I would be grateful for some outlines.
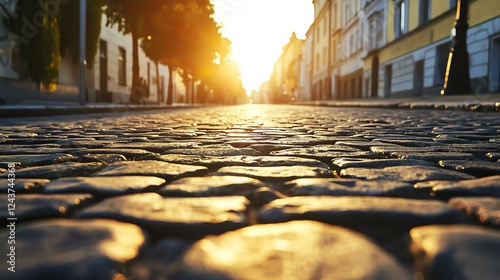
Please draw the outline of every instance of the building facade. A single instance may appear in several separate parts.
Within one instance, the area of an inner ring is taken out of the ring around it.
[[[101,32],[98,44],[98,52],[95,58],[92,68],[87,68],[86,75],[86,102],[128,103],[132,87],[132,35],[124,35],[115,27],[106,27],[106,19],[104,15],[101,24]],[[78,102],[79,65],[70,61],[70,59],[63,56],[60,65],[57,89],[53,92],[39,92],[35,84],[16,71],[13,66],[11,53],[14,46],[11,33],[3,24],[6,17],[15,16],[15,0],[0,2],[1,7],[0,12],[0,98],[6,102],[13,103],[22,103],[26,101],[61,101]],[[139,49],[140,76],[143,80],[144,88],[136,89],[145,92],[146,96],[143,101],[149,103],[165,103],[166,99],[169,79],[169,70],[167,66],[159,65],[159,75],[157,75],[155,63],[146,57],[143,51]],[[176,81],[174,87],[177,95],[176,100],[181,99],[186,90],[180,81]]]
[[[452,33],[456,12],[457,0],[314,0],[315,20],[308,33],[306,41],[313,44],[303,44],[302,54],[312,53],[311,61],[303,61],[300,88],[311,88],[311,100],[334,99],[405,97],[424,95],[438,95],[444,83],[444,77],[453,38]],[[470,0],[468,20],[469,26],[467,42],[469,54],[470,75],[473,93],[500,92],[500,0]],[[312,66],[311,78],[306,80],[309,62]],[[325,53],[329,51],[329,58]]]

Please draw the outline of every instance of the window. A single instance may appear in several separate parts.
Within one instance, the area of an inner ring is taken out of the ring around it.
[[[325,46],[323,49],[323,65],[325,65],[327,61],[327,50]]]
[[[337,16],[337,3],[334,4],[333,15],[333,20],[332,18],[333,24],[333,28],[336,29],[337,21],[336,22]]]
[[[316,58],[316,70],[320,69],[319,68],[320,59],[320,55],[321,54],[317,53]]]
[[[395,22],[394,20],[395,26],[395,37],[397,38],[401,36],[407,32],[407,9],[406,0],[399,0],[399,2],[396,2],[395,11]]]
[[[328,27],[327,29],[327,17],[325,17],[324,21],[323,19],[324,25],[323,23],[324,27],[323,32],[324,30],[323,34],[326,35]]]
[[[320,28],[318,25],[317,29],[316,34],[317,32],[316,41],[319,42],[320,32]]]
[[[125,86],[126,84],[126,50],[123,48],[119,47],[118,58],[118,81],[119,85]]]
[[[455,8],[457,5],[457,0],[450,0],[450,9]]]
[[[420,0],[419,5],[419,25],[425,24],[430,18],[430,5],[429,0]]]

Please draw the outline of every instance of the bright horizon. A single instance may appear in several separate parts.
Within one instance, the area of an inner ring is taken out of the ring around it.
[[[298,38],[305,38],[306,33],[313,21],[314,14],[312,1],[308,0],[214,0],[215,10],[215,19],[223,24],[222,35],[232,41],[232,53],[240,68],[244,87],[249,95],[254,90],[258,90],[263,82],[267,81],[272,73],[274,64],[281,54],[283,45],[287,44],[294,31]]]

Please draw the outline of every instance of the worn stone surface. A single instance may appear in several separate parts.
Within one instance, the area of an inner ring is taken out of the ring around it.
[[[473,161],[473,162],[465,160],[439,160],[439,165],[444,168],[452,170],[455,170],[467,173],[477,177],[483,177],[496,175],[500,175],[500,162]]]
[[[120,143],[107,145],[106,148],[115,149],[140,149],[145,150],[156,153],[162,153],[168,150],[176,149],[189,148],[199,147],[201,143],[197,142],[159,142],[148,141],[144,142]]]
[[[119,154],[86,154],[88,155],[84,155],[80,156],[78,160],[82,162],[99,162],[104,164],[107,165],[120,161],[125,161],[128,159],[124,156]]]
[[[500,197],[500,175],[498,176],[493,176],[487,177],[471,180],[463,180],[455,182],[444,182],[440,181],[434,182],[429,182],[432,186],[432,191],[435,195],[443,197],[464,196],[489,196]]]
[[[63,178],[51,181],[50,183],[46,184],[42,191],[45,193],[87,193],[102,197],[103,196],[110,196],[145,191],[149,189],[156,189],[167,181],[158,177],[144,176],[119,176],[117,177],[81,177]]]
[[[471,217],[483,224],[490,225],[495,227],[500,228],[500,198],[486,197],[457,197],[449,200],[448,204],[452,207],[456,209],[466,213]]]
[[[137,161],[117,162],[95,174],[97,176],[155,176],[167,179],[171,179],[188,176],[198,176],[206,174],[208,171],[206,167],[175,164],[158,161],[146,160],[148,161]]]
[[[180,149],[174,149],[163,152],[163,154],[179,154],[190,155],[211,156],[235,156],[239,155],[256,156],[261,155],[256,150],[248,148],[235,148],[229,145],[216,145],[212,146],[206,146],[202,148]]]
[[[325,168],[320,168],[304,166],[286,166],[264,167],[250,167],[230,166],[218,169],[216,173],[218,175],[246,176],[265,181],[274,180],[287,181],[299,178],[310,177],[333,177],[331,171]]]
[[[77,208],[89,201],[93,196],[84,194],[60,195],[52,195],[30,194],[17,195],[13,201],[9,201],[7,194],[1,194],[0,209],[5,210],[0,212],[0,218],[4,221],[8,218],[15,217],[24,222],[25,221],[42,218],[46,218],[68,216]],[[14,209],[14,215],[9,215],[12,213],[6,209]],[[8,207],[14,201],[15,207]]]
[[[115,198],[109,198],[76,214],[76,218],[107,218],[136,224],[147,230],[154,237],[170,237],[199,238],[204,235],[217,234],[243,227],[249,223],[245,213],[248,202],[246,198],[241,196],[188,198],[164,198],[155,193],[123,195]]]
[[[346,178],[352,178],[370,180],[383,180],[402,181],[412,183],[423,181],[438,180],[463,180],[476,178],[471,175],[466,174],[455,171],[448,170],[436,167],[424,166],[396,166],[392,167],[388,167],[380,169],[358,168],[352,168],[342,169],[339,176]]]
[[[67,162],[69,163],[64,163],[42,166],[23,168],[25,169],[16,170],[16,178],[37,178],[54,179],[63,177],[82,176],[86,176],[96,172],[104,167],[104,165],[100,163],[79,163]],[[5,178],[7,175],[7,173],[0,174],[0,178]]]
[[[217,237],[207,237],[194,244],[186,253],[180,265],[180,271],[171,279],[399,279],[412,279],[410,275],[399,265],[395,259],[365,237],[355,232],[340,227],[327,225],[311,221],[295,221],[287,223],[267,225],[257,225],[224,234]],[[163,274],[162,278],[169,274]]]
[[[352,179],[310,178],[302,178],[285,183],[285,188],[290,190],[291,194],[302,196],[317,196],[321,195],[330,196],[384,196],[391,197],[414,198],[419,198],[426,197],[421,193],[415,190],[411,184],[403,182],[391,181],[368,181]]]
[[[77,158],[69,154],[54,154],[44,155],[29,154],[25,155],[0,155],[0,162],[19,162],[22,167],[53,164],[71,161],[75,161]]]
[[[475,226],[451,225],[449,226],[429,226],[414,228],[410,233],[413,242],[412,247],[416,260],[417,274],[422,279],[475,279],[496,280],[500,274],[500,267],[497,262],[500,257],[500,232],[497,230],[493,230]]]
[[[464,221],[462,215],[442,202],[398,198],[376,197],[337,197],[315,196],[304,196],[302,197],[293,197],[275,200],[264,207],[258,215],[258,220],[263,223],[274,223],[295,220],[313,220],[351,228],[376,237],[387,236],[394,234],[400,234],[414,227],[422,225],[459,223]]]
[[[380,168],[396,166],[433,166],[433,164],[427,161],[419,160],[409,160],[387,159],[364,159],[342,158],[332,160],[332,165],[334,169],[338,171],[342,169],[349,168]]]
[[[237,195],[247,195],[255,190],[265,186],[265,184],[259,180],[247,177],[235,176],[212,176],[208,177],[192,177],[179,179],[165,186],[158,191],[159,194],[169,197],[171,196],[188,197],[220,196]]]
[[[204,156],[182,155],[163,155],[158,158],[167,162],[183,164],[189,164],[205,166],[211,169],[216,169],[227,166],[249,166],[262,167],[285,166],[304,166],[324,168],[328,168],[329,166],[317,160],[306,158],[279,156],[230,156],[220,157]]]
[[[128,159],[130,160],[143,159],[147,159],[153,157],[155,154],[146,150],[138,149],[124,149],[126,148],[120,149],[109,149],[104,148],[100,149],[88,149],[81,151],[76,152],[73,154],[76,154],[80,156],[96,154],[117,154],[122,155]]]
[[[130,222],[140,226],[151,238],[152,245],[144,248],[134,261],[124,261],[112,265],[87,249],[80,249],[81,242],[77,237],[68,244],[73,250],[64,256],[79,256],[81,251],[91,255],[82,261],[85,277],[47,275],[23,266],[23,256],[18,257],[18,268],[31,274],[21,279],[172,279],[184,263],[191,244],[208,235],[216,239],[229,231],[258,226],[264,213],[273,218],[285,217],[283,221],[311,219],[344,226],[365,234],[383,251],[387,253],[411,275],[415,270],[409,231],[418,225],[466,222],[484,228],[495,227],[491,221],[496,214],[495,205],[487,202],[498,197],[495,180],[477,181],[473,178],[499,174],[483,172],[497,164],[500,147],[500,115],[496,113],[478,113],[448,110],[417,110],[294,106],[282,104],[277,106],[266,105],[190,108],[166,108],[160,111],[132,111],[110,114],[80,115],[6,119],[0,120],[0,168],[4,168],[11,162],[22,162],[16,165],[16,194],[22,203],[34,208],[38,205],[23,198],[26,193],[42,195],[46,202],[53,194],[44,193],[43,183],[23,183],[19,174],[29,170],[28,162],[38,167],[35,180],[54,179],[58,196],[83,195],[64,192],[81,192],[94,197],[69,209],[64,218],[85,227],[86,217],[106,217],[111,222],[118,220]],[[379,251],[367,261],[360,261],[366,251],[353,250],[344,257],[328,258],[328,242],[304,243],[301,239],[310,238],[316,231],[305,228],[299,238],[282,236],[269,248],[283,248],[281,239],[301,241],[300,261],[289,261],[274,253],[259,266],[262,271],[270,269],[278,274],[290,263],[299,271],[296,275],[284,275],[282,279],[293,279],[314,269],[311,279],[337,279],[352,270],[369,271],[372,265],[377,266]],[[253,244],[250,254],[235,258],[234,267],[253,257],[253,252],[262,252],[268,249],[255,244],[252,239],[246,238],[240,243],[227,245],[219,250],[203,249],[223,261],[226,252]],[[178,179],[189,191],[178,195],[192,197],[171,197],[172,193],[159,195],[160,190]],[[251,180],[260,179],[261,183],[244,187],[214,180],[235,175]],[[150,176],[161,178],[149,188],[145,181],[123,181],[123,176]],[[102,276],[100,270],[84,265],[93,261],[101,263],[103,267],[113,267],[112,272]],[[94,171],[76,168],[75,163],[102,164]],[[67,173],[43,173],[49,170],[61,169],[62,162],[72,167]],[[45,253],[36,245],[29,253],[44,261]],[[343,269],[331,278],[330,262],[334,262]],[[64,239],[71,234],[61,230],[61,235],[52,234],[51,238]],[[321,253],[321,259],[308,258],[308,251]],[[487,196],[481,202],[469,200],[470,196]],[[15,230],[25,227],[26,221],[19,219]],[[345,265],[351,256],[359,261],[353,265]],[[469,172],[470,167],[479,166],[482,173]],[[464,169],[456,170],[457,165],[448,163],[459,160]],[[439,166],[439,160],[452,167],[452,171]],[[467,254],[469,250],[456,247],[456,252]],[[101,249],[101,241],[93,240],[93,246]],[[454,184],[451,191],[437,188]],[[5,228],[0,234],[0,240],[7,236]],[[350,279],[378,278],[371,275]],[[341,177],[343,171],[355,178]],[[419,107],[435,108],[432,103]],[[73,264],[67,271],[78,271]],[[488,258],[488,252],[481,252],[480,256]],[[397,108],[397,102],[387,107]],[[57,163],[59,154],[65,157]],[[53,216],[36,218],[47,220]],[[234,173],[216,173],[229,170]]]
[[[0,179],[0,193],[7,193],[8,189],[12,189],[17,193],[25,193],[36,192],[40,190],[40,188],[50,181],[51,180],[43,179],[16,179],[13,183],[13,188],[10,187],[9,184],[10,183],[8,179]]]
[[[62,219],[57,219],[27,224],[16,229],[16,259],[18,263],[14,274],[6,269],[0,270],[0,278],[16,280],[27,279],[113,279],[123,265],[137,256],[141,247],[145,244],[145,237],[140,228],[134,225],[108,220],[86,220],[78,221]],[[9,252],[7,242],[1,242],[0,247],[3,252]]]

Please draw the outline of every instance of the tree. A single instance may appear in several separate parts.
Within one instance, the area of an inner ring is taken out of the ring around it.
[[[220,70],[222,66],[227,64],[231,43],[227,38],[223,38],[219,31],[220,27],[213,19],[213,4],[208,0],[187,0],[183,1],[170,1],[149,17],[147,21],[149,40],[144,40],[142,46],[147,56],[156,61],[160,61],[164,64],[169,65],[170,73],[170,78],[167,103],[171,105],[173,100],[172,89],[172,71],[179,68],[183,69],[184,77],[191,75],[204,83],[203,89],[207,86],[215,86],[216,77],[221,79]],[[184,78],[186,84],[189,80]]]
[[[58,82],[59,70],[59,66],[61,58],[60,52],[59,15],[59,5],[56,1],[42,0],[38,1],[26,0],[18,0],[16,4],[16,16],[7,22],[9,28],[14,34],[15,43],[13,56],[18,57],[22,64],[21,68],[27,71],[29,77],[36,85],[39,90],[42,86],[48,91],[54,91]]]
[[[59,26],[61,36],[60,37],[60,48],[63,58],[68,54],[72,62],[78,63],[79,59],[79,32],[80,10],[79,0],[73,0],[61,6]],[[101,24],[103,12],[103,8],[105,4],[105,0],[87,0],[86,27],[86,55],[87,65],[90,69],[94,63],[94,59],[98,50],[98,44],[101,31]]]
[[[139,41],[147,36],[146,30],[151,27],[146,25],[146,19],[170,2],[175,2],[180,0],[145,0],[141,1],[133,0],[107,0],[107,1],[104,11],[107,17],[107,25],[117,25],[119,30],[124,34],[131,34],[133,51],[132,54],[133,59],[132,66],[132,89],[130,101],[133,102],[137,102],[134,98],[133,94],[137,87],[141,86],[140,82],[139,49]]]

